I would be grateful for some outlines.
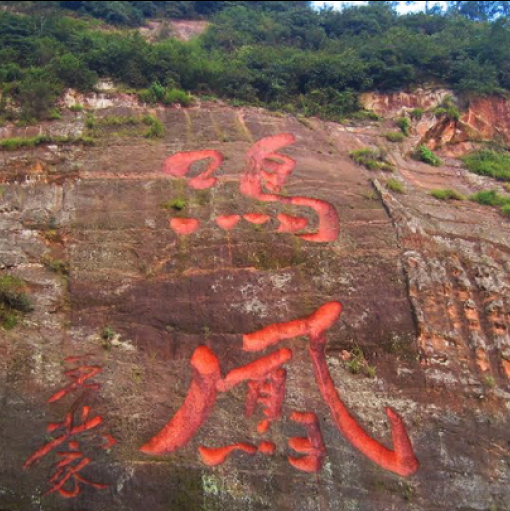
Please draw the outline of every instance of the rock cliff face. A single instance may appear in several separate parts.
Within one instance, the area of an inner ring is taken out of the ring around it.
[[[0,331],[0,508],[7,510],[203,510],[502,511],[510,509],[510,337],[510,222],[494,210],[468,202],[440,202],[429,195],[431,188],[454,188],[466,194],[499,185],[468,173],[453,156],[477,144],[476,137],[458,134],[464,124],[484,137],[508,137],[508,102],[488,99],[473,101],[448,138],[434,114],[425,114],[403,144],[391,144],[383,137],[404,109],[431,108],[444,101],[447,90],[433,93],[366,98],[367,103],[387,120],[356,126],[278,116],[260,110],[205,103],[195,108],[152,110],[166,128],[165,138],[148,140],[138,128],[104,127],[94,146],[51,143],[0,154],[0,275],[15,275],[25,280],[33,308],[13,330]],[[383,146],[407,192],[399,195],[385,186],[388,175],[357,166],[348,156],[353,149]],[[130,99],[105,95],[86,99],[97,116],[139,116],[147,110]],[[86,127],[86,113],[65,111],[62,120],[33,128],[38,133],[79,136]],[[423,141],[442,147],[443,167],[434,168],[406,156]],[[3,128],[1,137],[26,135],[17,128]],[[69,93],[67,101],[87,102]]]
[[[506,145],[510,144],[510,103],[506,97],[476,97],[468,99],[456,98],[452,91],[441,88],[434,89],[419,89],[412,93],[402,92],[391,94],[368,93],[362,96],[362,104],[366,108],[385,118],[393,118],[410,112],[416,109],[421,109],[426,113],[416,127],[416,132],[423,136],[430,147],[434,148],[447,144],[454,144],[453,150],[465,152],[471,148],[471,144],[460,144],[469,141],[496,141]],[[458,120],[444,118],[440,122],[432,111],[441,105],[447,98],[451,98],[460,103],[461,115]]]

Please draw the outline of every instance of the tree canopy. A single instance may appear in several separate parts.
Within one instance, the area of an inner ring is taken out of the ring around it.
[[[7,9],[0,12],[0,85],[2,92],[0,116],[5,115],[7,98],[27,104],[39,97],[44,99],[38,107],[23,109],[27,118],[45,117],[50,110],[52,102],[64,86],[90,91],[98,77],[109,77],[131,88],[142,89],[154,84],[233,99],[280,109],[336,119],[357,111],[359,94],[368,90],[398,90],[427,83],[443,84],[465,94],[503,93],[510,89],[510,23],[506,17],[509,2],[449,2],[447,10],[398,15],[392,2],[371,2],[367,5],[337,11],[330,9],[313,9],[310,2],[253,1],[245,2],[69,2],[0,2]],[[134,27],[151,17],[208,19],[212,24],[202,36],[189,42],[165,37],[155,42],[146,41]],[[102,21],[127,27],[121,30],[98,26]]]

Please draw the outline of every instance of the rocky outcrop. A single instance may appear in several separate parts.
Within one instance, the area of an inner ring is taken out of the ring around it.
[[[472,147],[468,144],[464,146],[458,145],[467,142],[496,141],[506,145],[510,144],[510,100],[505,97],[495,96],[464,98],[457,97],[453,92],[443,88],[431,88],[427,89],[418,89],[412,92],[401,92],[389,94],[373,93],[364,94],[361,99],[363,106],[368,110],[372,110],[383,118],[395,118],[403,116],[409,116],[414,110],[419,109],[423,111],[424,115],[416,124],[416,132],[422,136],[422,141],[432,149],[446,146],[450,144],[457,146],[452,148],[453,154],[458,155],[469,151]],[[461,115],[459,119],[453,119],[444,115],[436,115],[435,110],[448,98],[452,98],[458,104],[458,108]]]

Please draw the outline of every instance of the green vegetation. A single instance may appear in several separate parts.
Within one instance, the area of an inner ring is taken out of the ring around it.
[[[63,260],[49,256],[44,256],[41,261],[47,268],[53,272],[63,276],[68,276],[70,271],[69,263]]]
[[[51,120],[60,120],[62,115],[60,110],[57,108],[53,108],[49,111],[48,115],[48,119]]]
[[[486,190],[477,193],[471,196],[470,200],[486,206],[498,207],[503,215],[510,218],[510,196],[504,195],[499,194],[496,190]]]
[[[366,377],[374,378],[376,377],[377,371],[375,366],[370,366],[367,361],[363,351],[358,345],[350,351],[350,358],[347,360],[346,365],[349,370],[352,374],[359,374],[363,373]]]
[[[94,122],[89,122],[92,128],[105,128],[109,127],[132,126],[146,124],[145,117],[127,116],[121,116],[109,115],[104,117],[94,117]]]
[[[18,278],[10,275],[4,275],[0,277],[0,328],[7,330],[13,329],[17,326],[20,314],[31,312],[33,309],[27,294],[25,293],[26,287],[25,282]]]
[[[386,181],[386,186],[389,190],[394,192],[396,193],[403,194],[405,193],[405,189],[404,184],[400,181],[394,178],[391,178]]]
[[[138,94],[140,101],[150,104],[160,103],[167,106],[175,104],[179,104],[184,107],[191,106],[194,102],[194,98],[188,93],[178,88],[172,87],[171,88],[162,86],[159,82],[155,82],[148,88],[143,90]]]
[[[163,210],[164,209],[178,211],[182,211],[187,208],[187,201],[181,198],[177,198],[166,202],[162,205]]]
[[[437,190],[433,190],[431,193],[432,196],[439,200],[447,201],[448,200],[452,200],[463,201],[467,199],[465,196],[455,190],[449,189],[439,189]]]
[[[485,379],[485,384],[487,387],[492,389],[493,388],[496,386],[496,381],[494,377],[492,376],[486,376]]]
[[[410,113],[411,119],[419,121],[420,120],[421,120],[425,112],[424,109],[420,108],[414,108]]]
[[[80,104],[74,104],[76,105],[72,105],[70,108],[71,111],[77,113],[81,112],[84,110],[84,106]]]
[[[44,235],[45,239],[52,243],[62,243],[63,239],[61,234],[57,229],[49,228],[44,233]]]
[[[394,172],[394,167],[386,158],[386,152],[380,148],[375,149],[365,148],[350,152],[350,157],[357,163],[364,166],[370,170],[380,170],[388,172]]]
[[[189,105],[193,100],[190,93],[234,100],[238,104],[261,105],[276,111],[314,115],[337,120],[360,113],[359,94],[376,88],[384,91],[399,90],[428,82],[441,83],[461,93],[486,94],[510,90],[510,24],[501,16],[502,1],[497,9],[483,6],[494,2],[475,2],[475,7],[452,5],[446,14],[435,8],[423,13],[398,16],[393,2],[374,2],[337,11],[327,8],[317,10],[305,1],[141,2],[0,2],[0,119],[30,123],[35,120],[51,118],[56,99],[66,86],[89,92],[100,77],[109,77],[149,103]],[[188,43],[167,37],[153,43],[146,40],[136,31],[105,29],[104,22],[122,27],[137,27],[151,17],[207,19],[212,23],[204,34]],[[441,105],[447,115],[456,118],[455,109]]]
[[[434,109],[435,115],[439,117],[445,116],[451,120],[457,121],[460,120],[461,115],[456,104],[451,96],[447,96],[438,107]]]
[[[503,151],[498,151],[490,149],[483,149],[463,157],[462,160],[468,169],[472,172],[479,175],[492,177],[498,180],[505,181],[510,181],[510,153]]]
[[[103,117],[96,117],[92,114],[88,114],[85,122],[85,126],[94,137],[99,137],[100,131],[105,129],[112,128],[129,127],[148,126],[148,130],[143,134],[147,138],[162,138],[165,134],[165,129],[162,123],[157,117],[149,115],[141,116],[123,116],[111,115]]]
[[[406,117],[403,117],[396,120],[396,124],[400,129],[403,135],[407,137],[410,135],[410,131],[411,125],[410,119]]]
[[[76,144],[93,145],[94,141],[92,138],[83,136],[74,137],[70,136],[59,136],[39,135],[34,137],[23,138],[19,137],[0,140],[0,150],[13,151],[23,148],[30,148],[45,144]]]
[[[116,331],[110,326],[106,326],[101,336],[103,340],[110,341],[117,335]]]
[[[404,141],[406,137],[405,133],[399,132],[390,132],[385,134],[385,138],[390,142],[395,143],[399,143]]]
[[[145,135],[146,138],[163,138],[165,135],[165,129],[162,123],[157,117],[148,115],[143,118],[144,123],[149,126],[149,128]]]
[[[101,343],[103,348],[108,351],[111,350],[112,346],[112,342],[117,335],[118,335],[116,331],[110,326],[106,326],[102,332],[101,333]]]
[[[433,166],[438,167],[442,165],[442,160],[429,149],[424,145],[420,145],[417,149],[414,157],[418,160]]]
[[[486,191],[482,191],[475,194],[470,197],[471,200],[480,204],[489,206],[500,207],[510,205],[510,196],[505,196],[500,194],[495,190]]]

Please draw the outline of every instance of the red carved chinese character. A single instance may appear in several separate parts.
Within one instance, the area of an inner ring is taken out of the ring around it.
[[[57,453],[63,460],[58,463],[56,467],[56,473],[50,478],[50,482],[54,486],[43,495],[47,495],[58,491],[62,497],[69,498],[73,498],[79,495],[81,491],[80,483],[91,486],[97,489],[106,489],[107,485],[90,482],[80,475],[80,472],[91,462],[90,458],[84,457],[83,453],[74,449],[78,448],[75,442],[71,442],[68,447],[73,450]],[[67,489],[70,485],[73,489]],[[73,466],[76,461],[77,463]]]
[[[62,428],[65,430],[62,435],[52,440],[40,448],[31,456],[25,461],[24,468],[26,469],[74,436],[96,428],[103,423],[102,417],[97,416],[89,420],[90,408],[85,406],[82,410],[81,417],[82,424],[77,426],[74,425],[74,412],[71,412],[66,415],[66,419],[61,423],[52,423],[47,426],[47,432],[50,433]]]
[[[201,160],[210,159],[212,160],[205,171],[198,176],[192,178],[188,181],[188,185],[194,189],[207,189],[215,186],[218,180],[212,176],[217,169],[222,165],[224,158],[220,152],[213,150],[201,150],[203,151],[180,152],[175,154],[167,159],[163,167],[163,173],[178,177],[183,177],[190,171],[193,164]]]
[[[312,209],[318,215],[318,225],[316,233],[296,234],[301,238],[311,242],[329,242],[337,240],[340,230],[338,213],[332,205],[325,201],[307,197],[289,197],[265,192],[264,187],[273,192],[279,192],[297,164],[292,158],[278,153],[279,150],[295,143],[295,136],[289,133],[284,133],[258,140],[247,154],[245,171],[241,179],[240,190],[245,195],[264,202],[278,202]],[[278,217],[282,223],[280,232],[293,232],[305,228],[307,224],[307,219],[284,216]]]
[[[188,394],[183,405],[162,431],[142,447],[141,451],[150,454],[162,454],[172,452],[186,445],[198,430],[206,421],[213,409],[218,391],[225,392],[246,381],[260,381],[268,378],[284,364],[292,358],[292,352],[287,349],[281,349],[254,362],[233,370],[222,380],[221,376],[219,362],[215,354],[208,347],[200,346],[195,351],[192,357],[191,364],[194,370],[192,381]],[[278,403],[272,407],[278,409]],[[250,401],[255,398],[251,394]],[[270,413],[276,413],[272,409]]]
[[[259,453],[269,456],[273,455],[275,451],[275,445],[270,442],[264,441],[257,447],[247,443],[237,443],[229,446],[217,448],[209,448],[201,446],[198,448],[202,461],[209,466],[215,466],[223,464],[231,453],[237,451],[241,451],[251,455]]]
[[[99,390],[101,385],[97,384],[87,384],[86,381],[96,376],[102,372],[101,368],[97,366],[82,366],[68,371],[64,374],[74,382],[61,390],[48,399],[48,403],[53,403],[60,400],[68,394],[76,392],[82,389]]]
[[[291,421],[302,424],[308,432],[308,438],[294,437],[289,440],[289,445],[294,451],[307,455],[300,458],[289,456],[289,463],[299,470],[312,473],[320,471],[323,465],[326,451],[321,432],[318,417],[313,413],[294,412],[291,417]]]
[[[309,352],[311,356],[314,367],[316,381],[323,397],[331,412],[334,421],[338,429],[348,440],[355,447],[371,460],[383,468],[402,476],[410,476],[418,470],[419,465],[416,458],[403,421],[393,409],[387,408],[386,412],[390,422],[394,447],[393,452],[366,433],[350,413],[340,398],[337,392],[329,371],[325,355],[326,341],[326,332],[339,318],[342,311],[342,305],[338,302],[331,302],[319,308],[312,316],[285,323],[271,325],[257,332],[245,335],[243,339],[244,350],[254,352],[261,351],[286,339],[290,339],[299,336],[308,336],[310,340]]]
[[[217,392],[225,392],[244,382],[248,382],[248,393],[245,413],[250,418],[258,402],[264,404],[266,419],[257,425],[259,433],[263,434],[267,432],[273,420],[280,418],[285,389],[286,371],[281,367],[293,358],[289,349],[280,349],[251,363],[233,370],[222,380],[218,359],[208,347],[200,346],[194,353],[191,363],[194,369],[193,380],[184,404],[159,434],[142,447],[143,452],[153,454],[172,452],[185,445],[210,416],[216,400]],[[416,472],[419,466],[402,420],[393,409],[387,408],[387,414],[391,424],[394,450],[389,449],[366,433],[348,411],[337,392],[330,374],[325,355],[326,333],[338,320],[342,311],[342,305],[338,302],[329,302],[308,317],[280,324],[274,324],[243,337],[243,349],[248,352],[259,352],[284,340],[306,335],[310,340],[309,352],[313,362],[316,381],[338,429],[351,444],[379,466],[402,476],[409,476]],[[304,425],[308,433],[308,438],[293,438],[289,443],[293,449],[307,455],[301,458],[289,457],[291,464],[301,470],[311,472],[318,471],[323,465],[325,449],[317,418],[313,413],[294,413],[290,419]],[[233,451],[240,450],[253,454],[259,450],[246,442],[233,445],[214,449],[201,447],[200,452],[205,463],[215,465],[223,462]],[[264,444],[259,452],[271,451],[270,445]]]
[[[296,142],[296,137],[288,132],[261,139],[254,144],[247,153],[245,169],[240,181],[240,192],[244,195],[263,202],[278,202],[295,206],[310,208],[319,217],[316,232],[298,234],[307,227],[308,221],[305,217],[282,214],[277,216],[280,225],[276,232],[281,233],[291,233],[307,241],[314,242],[330,242],[337,239],[339,232],[339,218],[335,207],[323,200],[307,197],[289,197],[279,194],[296,166],[295,160],[288,156],[279,153],[278,151]],[[206,189],[215,186],[219,180],[212,174],[222,166],[225,157],[216,150],[204,150],[200,151],[179,152],[166,159],[162,173],[182,178],[189,173],[194,163],[207,159],[211,160],[206,170],[199,175],[188,180],[188,185],[194,189]],[[170,220],[170,226],[178,236],[193,234],[200,227],[197,218],[175,218]],[[216,219],[218,226],[225,230],[234,229],[242,215],[223,215]],[[259,225],[267,224],[272,218],[262,213],[247,213],[242,216],[247,222]]]
[[[245,414],[247,418],[252,417],[258,402],[264,406],[263,411],[266,419],[259,423],[257,429],[260,434],[265,434],[269,429],[272,422],[281,418],[283,403],[285,395],[285,387],[287,374],[286,370],[280,368],[271,373],[265,378],[248,382],[248,391]]]
[[[195,351],[190,362],[193,369],[193,378],[188,394],[183,405],[162,431],[142,447],[141,451],[148,454],[162,454],[175,451],[189,442],[196,432],[209,416],[215,404],[217,392],[216,385],[221,378],[219,361],[215,355],[208,347],[200,346]]]

